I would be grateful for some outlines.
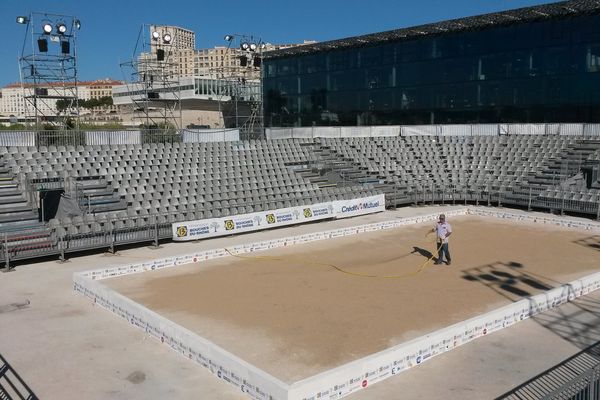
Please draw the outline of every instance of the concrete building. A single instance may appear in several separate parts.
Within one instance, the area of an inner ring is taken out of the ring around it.
[[[262,62],[262,53],[270,51],[290,48],[315,43],[314,41],[305,41],[301,44],[290,44],[276,45],[268,43],[263,44],[256,52],[245,51],[239,48],[235,47],[218,46],[210,49],[200,49],[196,51],[194,61],[194,73],[198,76],[210,76],[222,78],[242,76],[248,79],[260,79],[260,66]],[[243,57],[246,57],[245,62],[241,62]],[[255,58],[261,61],[254,62]]]
[[[70,97],[76,93],[79,100],[84,101],[106,97],[112,97],[112,86],[123,85],[123,82],[107,78],[99,80],[78,82],[76,87],[72,84],[66,86],[62,83],[54,83],[35,85],[16,83],[10,84],[0,89],[0,117],[15,117],[20,121],[31,120],[35,115],[35,109],[27,97],[33,96],[36,91],[41,96],[38,100],[38,115],[45,116],[54,116],[58,115],[57,102],[60,97]],[[114,105],[107,105],[88,109],[80,106],[80,116],[84,122],[99,120],[100,121],[106,120],[106,116],[111,115],[110,120],[114,122],[119,111],[118,107]]]
[[[113,87],[113,94],[114,104],[120,108],[120,112],[126,125],[137,126],[152,121],[156,123],[161,122],[165,119],[179,119],[179,106],[181,109],[181,120],[175,121],[167,121],[182,127],[193,125],[215,128],[240,126],[252,113],[252,106],[261,101],[260,84],[259,80],[248,80],[244,84],[228,79],[219,79],[212,77],[195,77],[190,76],[180,78],[176,86],[163,86],[159,81],[131,83]]]
[[[171,50],[179,50],[194,49],[196,48],[195,37],[195,32],[190,30],[175,26],[159,25],[150,25],[151,50],[155,55],[157,48],[164,48],[168,46]],[[165,42],[165,35],[170,35],[172,40],[167,45]],[[159,36],[155,39],[153,36],[153,32],[157,32]]]
[[[341,126],[510,123],[600,123],[600,62],[600,3],[577,0],[571,0],[406,28],[325,42],[267,53],[263,63],[264,120],[272,126],[304,126],[337,125]]]

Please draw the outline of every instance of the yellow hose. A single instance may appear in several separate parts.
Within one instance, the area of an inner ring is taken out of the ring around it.
[[[375,275],[356,272],[352,272],[334,264],[319,262],[310,260],[306,260],[309,265],[315,265],[329,267],[334,269],[339,272],[356,277],[367,278],[394,279],[406,278],[407,277],[414,276],[422,272],[430,261],[434,258],[434,254],[438,253],[441,247],[443,242],[440,242],[440,244],[437,248],[436,252],[434,253],[415,271],[408,272],[400,275]],[[252,259],[265,260],[280,261],[285,259],[281,257],[267,256],[246,256],[232,253],[229,249],[225,248],[225,251],[229,254],[234,257],[245,259]]]

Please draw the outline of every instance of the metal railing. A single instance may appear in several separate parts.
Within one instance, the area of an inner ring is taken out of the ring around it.
[[[599,350],[600,344],[596,343],[562,362],[556,365],[499,397],[495,400],[541,399],[546,400],[600,400],[600,357]]]
[[[600,400],[600,363],[595,367],[589,369],[567,382],[561,387],[556,389],[543,397],[543,400]]]
[[[160,240],[172,239],[172,224],[176,222],[189,221],[197,218],[189,218],[196,213],[202,213],[203,219],[215,218],[238,214],[237,209],[246,209],[250,206],[255,212],[284,207],[285,201],[291,202],[296,205],[313,204],[329,201],[330,197],[307,196],[293,199],[276,199],[265,201],[237,202],[233,205],[208,209],[197,207],[175,212],[130,216],[125,215],[124,211],[119,212],[118,216],[110,218],[95,218],[96,223],[101,225],[101,230],[81,233],[79,228],[82,224],[71,223],[52,227],[48,224],[42,229],[29,229],[6,232],[0,238],[0,262],[4,262],[6,268],[10,269],[13,261],[57,255],[64,261],[68,253],[72,253],[95,249],[106,249],[113,254],[117,246],[150,242],[157,248]],[[84,225],[92,225],[84,221]]]
[[[11,400],[15,399],[26,400],[37,400],[38,398],[2,355],[0,353],[0,399],[5,400]]]
[[[507,206],[515,206],[525,208],[529,210],[541,210],[560,213],[562,216],[566,213],[585,214],[600,220],[600,201],[570,199],[571,191],[566,189],[558,190],[559,197],[553,197],[547,196],[547,189],[535,189],[531,188],[525,189],[520,186],[498,186],[486,185],[458,186],[454,185],[440,186],[428,183],[405,187],[395,185],[386,191],[388,207],[396,207],[405,205],[464,204]]]
[[[87,146],[106,146],[156,144],[190,143],[234,141],[239,140],[239,130],[222,128],[202,130],[194,129],[132,129],[110,130],[52,130],[30,131],[0,131],[0,146],[13,147],[35,147],[39,150],[46,149],[50,147]]]
[[[176,212],[129,216],[123,211],[118,212],[116,216],[108,218],[95,217],[94,222],[74,223],[56,226],[45,225],[45,234],[40,234],[40,230],[5,233],[0,243],[0,259],[9,267],[11,261],[59,254],[64,261],[66,254],[84,250],[105,248],[114,253],[115,246],[145,242],[151,242],[157,247],[160,240],[172,238],[172,223],[192,220],[213,218],[244,213],[248,210],[261,211],[285,207],[286,202],[296,205],[325,202],[335,198],[346,198],[357,193],[341,193],[321,196],[303,196],[296,198],[274,198],[268,201],[253,201],[241,202],[229,200],[227,205],[209,208],[191,206]],[[433,184],[424,183],[410,188],[390,185],[373,190],[365,186],[365,191],[386,193],[388,207],[411,205],[445,204],[450,205],[471,204],[493,206],[515,206],[530,210],[542,210],[563,214],[568,213],[585,214],[600,220],[600,202],[567,199],[566,190],[561,198],[546,197],[544,190],[524,189],[520,187],[484,185],[462,186],[449,185],[437,186]],[[79,228],[87,224],[89,232],[84,232]]]

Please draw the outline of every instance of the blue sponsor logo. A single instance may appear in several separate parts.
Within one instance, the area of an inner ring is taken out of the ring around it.
[[[365,209],[368,209],[380,207],[380,202],[378,201],[370,201],[368,202],[360,203],[353,206],[347,207],[349,206],[342,206],[342,213],[353,212]]]

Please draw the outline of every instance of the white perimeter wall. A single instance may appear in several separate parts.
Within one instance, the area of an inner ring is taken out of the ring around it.
[[[251,398],[256,399],[334,400],[376,383],[472,340],[496,331],[600,288],[600,272],[594,274],[473,318],[431,333],[410,341],[289,385],[237,357],[209,341],[165,318],[105,286],[99,281],[106,278],[183,265],[235,254],[259,251],[285,246],[414,224],[437,219],[438,213],[423,216],[404,218],[388,221],[239,245],[229,248],[213,249],[190,254],[115,267],[110,267],[74,274],[74,290],[88,297],[100,306],[113,312],[195,362],[207,368],[218,377],[236,386]],[[447,212],[447,216],[474,215],[568,227],[600,233],[600,223],[534,215],[500,210],[469,207]]]
[[[314,127],[266,128],[266,139],[315,138],[354,137],[386,137],[423,135],[446,136],[485,136],[508,135],[561,135],[595,137],[600,137],[600,124],[565,123],[567,124],[481,124],[447,125],[374,126],[356,127]]]

